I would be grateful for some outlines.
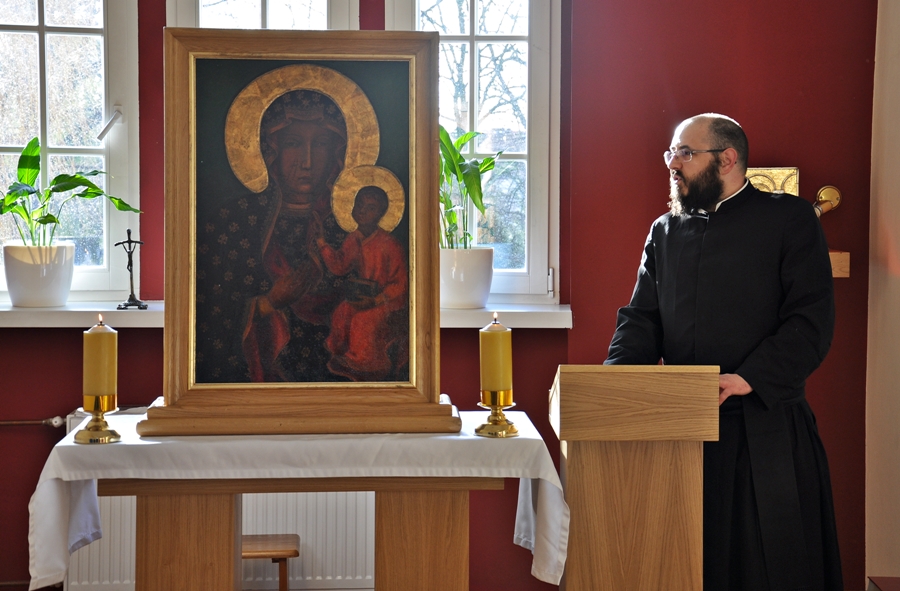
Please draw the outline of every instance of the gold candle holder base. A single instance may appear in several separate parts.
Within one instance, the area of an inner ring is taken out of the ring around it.
[[[101,444],[112,443],[121,441],[121,437],[115,430],[111,429],[105,419],[103,410],[96,409],[92,411],[92,418],[83,429],[77,432],[74,437],[74,442],[82,444]]]
[[[482,437],[501,438],[518,437],[518,431],[512,422],[508,421],[503,412],[504,409],[511,408],[516,405],[513,402],[506,406],[492,405],[487,405],[479,402],[478,406],[486,409],[490,409],[491,413],[487,423],[483,424],[475,429],[475,434]]]

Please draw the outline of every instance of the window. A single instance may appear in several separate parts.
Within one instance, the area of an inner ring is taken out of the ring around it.
[[[552,303],[557,301],[553,268],[558,266],[558,222],[559,0],[385,0],[386,29],[438,31],[441,35],[440,122],[454,135],[473,129],[485,134],[470,156],[479,157],[503,150],[501,161],[486,182],[487,215],[479,221],[478,241],[495,247],[495,268],[491,303]],[[324,4],[321,0],[168,0],[168,23],[173,26],[308,28],[322,28]],[[358,29],[358,0],[328,0],[327,24],[330,29]]]
[[[503,151],[495,169],[484,181],[486,213],[480,217],[476,242],[495,247],[492,302],[543,302],[555,294],[551,269],[558,259],[558,182],[558,140],[552,130],[558,129],[558,83],[551,78],[551,55],[558,59],[559,51],[551,52],[551,29],[559,23],[558,2],[527,0],[386,0],[386,28],[440,32],[440,81],[439,96],[440,122],[454,138],[472,129],[484,134],[470,144],[469,156],[479,158]]]
[[[18,154],[31,137],[39,137],[42,148],[42,184],[60,172],[99,169],[108,173],[99,179],[106,191],[139,208],[137,96],[137,0],[6,0],[0,18],[0,102],[0,185],[5,190],[15,178]],[[112,244],[126,238],[126,228],[133,228],[133,238],[139,239],[139,216],[116,211],[106,200],[72,200],[64,208],[57,237],[76,243],[76,271],[71,299],[124,299],[130,292],[126,253]],[[0,217],[0,240],[20,238],[11,215]],[[5,291],[5,276],[0,273],[0,290]]]
[[[359,17],[359,0],[167,0],[167,21],[169,26],[215,28],[274,29],[358,29]]]

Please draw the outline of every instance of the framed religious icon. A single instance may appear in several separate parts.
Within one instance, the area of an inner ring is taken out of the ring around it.
[[[456,432],[461,425],[453,407],[440,403],[437,237],[437,34],[392,32],[244,31],[165,29],[166,224],[165,406],[151,409],[137,431],[143,435],[261,433]]]

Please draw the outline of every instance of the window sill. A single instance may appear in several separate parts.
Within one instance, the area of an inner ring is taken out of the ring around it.
[[[145,302],[149,305],[147,310],[130,309],[126,310],[117,310],[118,301],[93,302],[70,301],[66,306],[55,308],[26,308],[14,307],[8,302],[0,303],[0,328],[14,328],[18,327],[35,328],[55,328],[78,327],[86,330],[98,322],[97,314],[102,314],[105,323],[114,328],[162,328],[164,324],[163,317],[163,301]]]
[[[115,328],[162,328],[164,324],[164,304],[161,300],[148,302],[149,310],[116,310],[117,302],[70,302],[66,306],[57,308],[14,308],[8,303],[0,303],[0,328],[13,328],[20,327],[35,328],[78,327],[86,329],[97,322],[97,314],[103,314],[105,322]],[[527,304],[492,304],[489,308],[477,309],[441,309],[441,328],[480,328],[490,323],[494,312],[499,314],[504,325],[510,328],[572,328],[572,313],[569,305]]]
[[[455,309],[441,308],[441,328],[481,328],[488,324],[492,321],[493,313],[497,312],[501,323],[508,328],[572,328],[572,314],[570,305],[548,304],[489,304],[489,307],[481,309]]]

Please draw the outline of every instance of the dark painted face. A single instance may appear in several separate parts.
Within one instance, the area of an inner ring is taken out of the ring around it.
[[[274,166],[285,200],[291,202],[308,203],[328,190],[328,184],[336,175],[341,165],[338,155],[338,150],[342,143],[341,138],[332,131],[314,122],[302,121],[295,121],[274,134],[278,152]]]
[[[374,228],[384,215],[388,208],[388,203],[387,196],[380,190],[367,187],[363,187],[357,194],[352,212],[352,217],[361,228]]]

